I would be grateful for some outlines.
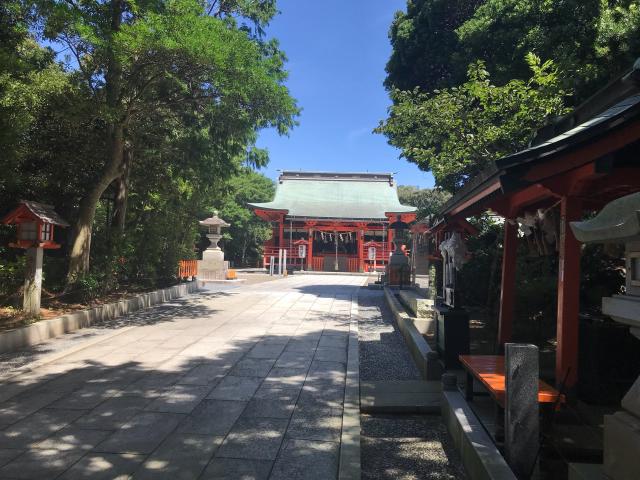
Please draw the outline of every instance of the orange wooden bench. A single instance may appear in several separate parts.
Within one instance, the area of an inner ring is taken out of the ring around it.
[[[485,386],[492,398],[498,403],[500,407],[504,408],[505,404],[505,363],[504,356],[492,355],[460,355],[459,358],[463,367],[467,372],[467,380],[465,388],[465,393],[467,400],[473,399],[473,379],[474,377]],[[540,379],[539,384],[538,402],[541,404],[556,404],[564,402],[564,398],[557,390]]]

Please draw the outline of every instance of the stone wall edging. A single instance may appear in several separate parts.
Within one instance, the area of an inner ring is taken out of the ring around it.
[[[442,420],[448,431],[460,456],[467,475],[472,480],[518,480],[474,413],[462,395],[458,390],[443,390],[442,395],[441,410]]]
[[[202,282],[194,281],[139,295],[132,298],[64,315],[0,333],[0,353],[6,353],[15,351],[25,347],[36,345],[50,339],[91,325],[96,322],[114,319],[120,316],[127,314],[192,293],[203,287]]]
[[[361,476],[360,425],[360,389],[359,370],[358,299],[359,287],[352,297],[349,336],[347,350],[347,367],[343,408],[343,419],[341,437],[338,480],[360,480]]]
[[[384,287],[385,298],[397,322],[399,328],[409,349],[409,351],[422,377],[427,380],[440,380],[442,373],[442,367],[437,358],[437,354],[432,350],[422,335],[416,327],[414,318],[407,313],[404,308],[396,298],[393,291],[387,287]]]

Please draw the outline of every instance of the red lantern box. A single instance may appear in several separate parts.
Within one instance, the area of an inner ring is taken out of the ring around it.
[[[16,242],[10,243],[11,247],[28,249],[34,247],[38,248],[51,249],[60,248],[60,245],[54,242],[54,226],[67,227],[70,225],[63,219],[62,219],[52,206],[31,201],[21,201],[16,209],[13,210],[2,219],[2,223],[7,224],[16,224],[18,229]]]

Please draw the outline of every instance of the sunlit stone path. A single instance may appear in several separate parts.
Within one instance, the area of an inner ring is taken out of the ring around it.
[[[164,478],[177,479],[328,479],[337,478],[341,431],[349,330],[358,288],[366,278],[354,276],[296,276],[221,292],[208,292],[131,316],[126,320],[103,326],[110,334],[75,340],[69,354],[0,383],[0,479]],[[83,341],[88,347],[78,350]]]

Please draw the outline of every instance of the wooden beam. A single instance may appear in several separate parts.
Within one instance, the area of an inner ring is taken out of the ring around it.
[[[516,274],[518,238],[517,237],[518,227],[517,223],[511,223],[505,219],[504,228],[503,255],[499,320],[498,339],[498,349],[500,354],[503,350],[504,344],[511,341],[513,326],[513,321],[515,310]]]
[[[537,182],[555,176],[565,171],[574,169],[587,163],[598,159],[618,150],[640,139],[640,121],[635,121],[616,131],[608,133],[598,140],[589,143],[568,153],[558,153],[554,161],[545,161],[531,168],[524,177],[524,181]]]
[[[506,218],[516,218],[522,210],[527,206],[546,199],[550,197],[558,197],[553,192],[541,184],[533,184],[523,189],[504,197],[498,199],[487,206]]]
[[[496,179],[495,181],[486,187],[481,191],[471,197],[455,207],[451,211],[446,214],[452,216],[458,215],[468,208],[472,206],[495,191],[501,188],[500,180]]]
[[[557,333],[556,368],[556,382],[558,386],[566,379],[565,387],[569,388],[574,387],[577,381],[578,357],[578,342],[579,330],[578,326],[580,277],[580,268],[581,246],[572,233],[569,222],[579,220],[582,214],[581,201],[574,197],[563,197],[560,204],[560,241],[558,275]]]

